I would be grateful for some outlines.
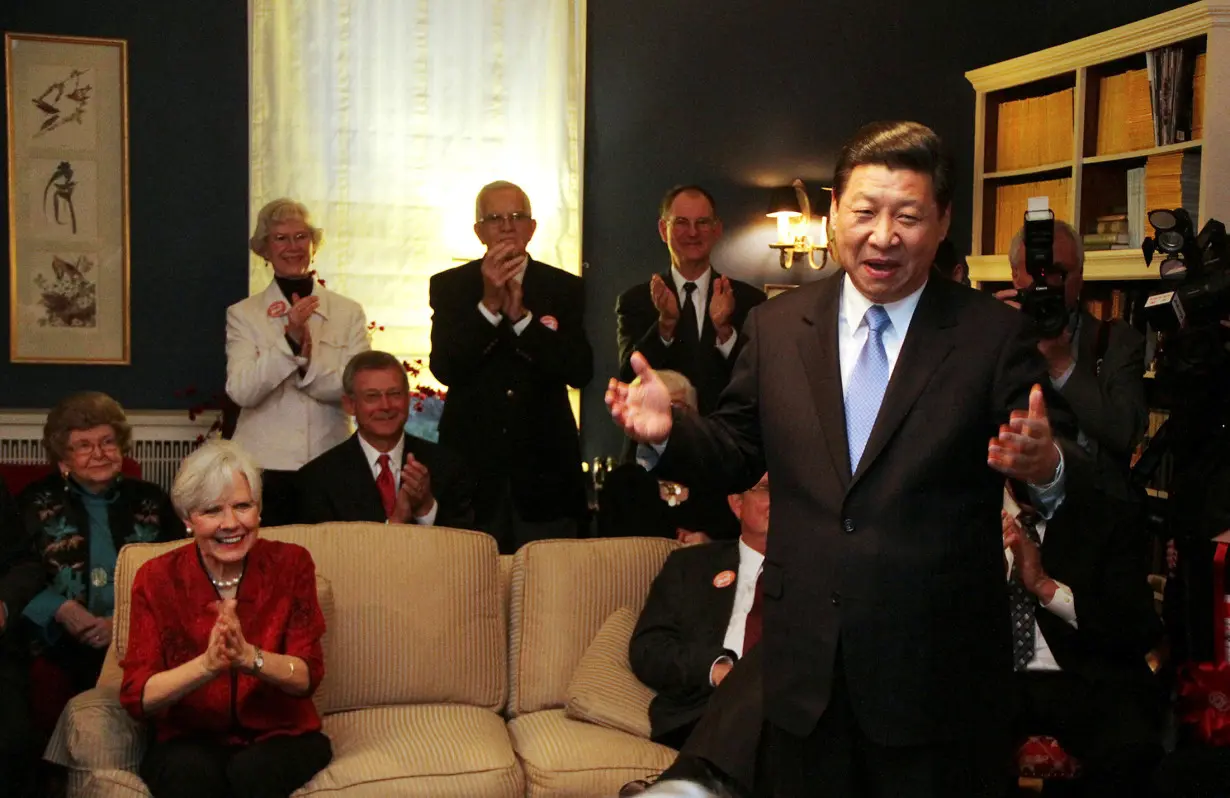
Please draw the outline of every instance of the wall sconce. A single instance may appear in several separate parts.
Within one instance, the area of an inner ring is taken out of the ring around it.
[[[790,269],[796,256],[805,256],[811,268],[817,270],[823,269],[827,264],[828,251],[827,230],[827,218],[820,216],[820,239],[814,244],[810,236],[812,218],[810,203],[804,183],[796,178],[791,185],[773,190],[767,216],[777,218],[778,241],[768,245],[772,248],[779,250],[780,264],[783,269]],[[813,254],[816,250],[824,253],[819,264],[815,261]]]

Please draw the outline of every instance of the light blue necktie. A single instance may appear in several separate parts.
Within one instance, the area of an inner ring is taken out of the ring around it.
[[[889,381],[889,364],[882,337],[884,330],[891,325],[891,321],[883,306],[873,305],[867,310],[864,319],[868,327],[868,336],[850,375],[845,401],[845,410],[851,474],[855,473],[877,417]]]

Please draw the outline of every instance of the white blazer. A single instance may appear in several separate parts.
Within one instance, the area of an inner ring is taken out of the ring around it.
[[[364,309],[356,302],[317,285],[312,293],[321,300],[308,325],[312,341],[311,362],[294,355],[285,337],[287,302],[275,280],[263,291],[227,308],[227,395],[242,408],[233,440],[246,450],[262,469],[293,471],[344,440],[351,434],[350,421],[341,408],[343,370],[352,356],[370,348]],[[299,367],[307,367],[302,376]]]

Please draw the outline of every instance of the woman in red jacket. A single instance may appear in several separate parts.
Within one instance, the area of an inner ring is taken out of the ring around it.
[[[153,724],[154,734],[139,771],[154,797],[289,796],[328,764],[333,752],[311,698],[325,671],[320,640],[326,626],[316,596],[314,564],[308,551],[297,545],[259,539],[261,482],[258,470],[238,445],[211,441],[186,458],[172,489],[172,499],[195,542],[149,561],[138,571],[132,591],[131,624],[120,699],[132,716]]]

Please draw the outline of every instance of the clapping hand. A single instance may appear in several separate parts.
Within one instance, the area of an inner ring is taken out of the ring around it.
[[[1041,385],[1034,385],[1030,394],[1028,411],[1012,411],[1009,422],[1001,427],[998,437],[990,439],[988,447],[988,465],[1008,477],[1021,480],[1033,486],[1047,485],[1053,480],[1060,462],[1059,449],[1053,438]]]
[[[319,298],[315,296],[301,297],[296,293],[292,293],[292,306],[287,315],[287,321],[286,334],[297,343],[302,344],[307,333],[307,322],[320,304]]]
[[[714,280],[712,295],[709,301],[708,313],[716,330],[719,343],[725,343],[734,331],[731,322],[735,309],[735,301],[732,287],[728,277],[722,276]]]
[[[651,295],[653,304],[659,315],[658,324],[660,336],[667,340],[673,339],[675,330],[680,316],[680,310],[677,296],[670,289],[661,275],[656,274],[651,278],[650,285]]]
[[[669,390],[641,353],[635,351],[631,358],[631,365],[637,376],[630,385],[611,379],[605,395],[605,401],[614,420],[632,440],[647,444],[661,444],[669,437],[673,423]]]
[[[205,654],[207,668],[212,673],[220,673],[226,670],[244,667],[255,656],[244,636],[242,626],[236,614],[237,602],[232,598],[217,603],[217,617],[208,642]]]
[[[506,241],[497,243],[488,249],[482,261],[480,270],[483,278],[483,289],[482,304],[493,314],[504,313],[506,304],[509,300],[508,295],[508,284],[519,271],[529,257],[525,252],[517,252],[516,244]]]
[[[430,473],[427,467],[416,460],[412,454],[407,453],[405,464],[402,469],[400,486],[397,494],[392,520],[401,523],[410,523],[413,517],[422,517],[428,514],[435,504],[431,489]]]

